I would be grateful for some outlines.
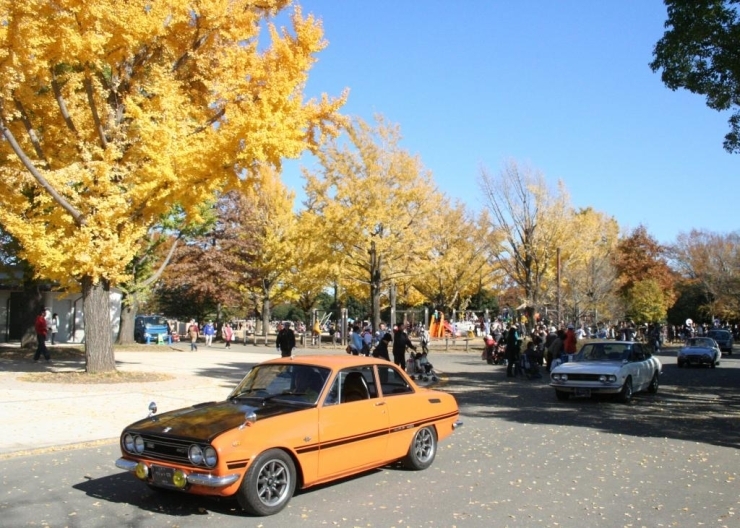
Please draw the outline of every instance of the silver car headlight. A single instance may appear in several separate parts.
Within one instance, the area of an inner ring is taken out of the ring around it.
[[[211,446],[207,446],[204,451],[204,462],[207,467],[212,468],[216,466],[218,461],[218,456],[216,450]]]
[[[134,453],[134,436],[129,433],[128,433],[124,435],[123,440],[123,446],[126,451],[130,453]]]
[[[200,465],[203,461],[203,452],[200,446],[194,444],[189,447],[188,452],[188,457],[191,463],[195,465]]]
[[[136,454],[142,454],[144,451],[145,447],[143,438],[139,435],[137,435],[134,439],[134,450]]]
[[[600,375],[599,377],[599,381],[603,383],[612,383],[616,381],[616,376],[614,375]]]

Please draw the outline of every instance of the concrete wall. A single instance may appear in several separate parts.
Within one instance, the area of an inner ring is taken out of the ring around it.
[[[84,312],[81,294],[72,294],[57,292],[46,292],[44,296],[44,303],[47,308],[47,321],[50,321],[53,313],[57,313],[59,318],[59,325],[58,332],[55,337],[55,343],[84,343]],[[113,290],[110,294],[110,319],[112,339],[117,338],[120,325],[121,305],[122,294]],[[8,334],[8,315],[10,291],[0,291],[0,342],[5,342]]]

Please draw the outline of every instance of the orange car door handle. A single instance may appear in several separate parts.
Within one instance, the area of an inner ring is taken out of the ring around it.
[[[385,405],[385,404],[384,400],[383,402],[379,402],[375,403],[375,406],[380,406]]]

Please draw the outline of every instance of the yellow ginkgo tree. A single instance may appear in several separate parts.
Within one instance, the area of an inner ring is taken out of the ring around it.
[[[126,268],[146,231],[176,203],[189,215],[197,217],[197,207],[217,190],[247,187],[263,165],[279,166],[282,158],[299,156],[304,149],[317,147],[332,126],[344,97],[305,101],[303,92],[310,67],[325,44],[320,22],[294,8],[291,28],[276,28],[273,17],[290,5],[290,0],[57,0],[0,0],[0,223],[22,246],[22,257],[31,262],[41,277],[83,290],[88,372],[112,371],[115,367],[110,326],[108,289],[126,278]]]
[[[436,189],[431,173],[423,167],[419,158],[410,154],[400,146],[400,127],[387,122],[382,116],[377,116],[375,126],[356,118],[346,129],[346,135],[332,140],[317,153],[321,167],[317,172],[305,171],[308,214],[314,215],[316,228],[328,241],[324,247],[326,260],[334,261],[343,289],[356,296],[371,299],[373,327],[377,328],[379,323],[381,290],[388,290],[393,310],[395,292],[400,284],[411,284],[429,258],[432,227],[443,198]]]

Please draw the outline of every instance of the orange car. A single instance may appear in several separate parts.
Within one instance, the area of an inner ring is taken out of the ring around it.
[[[235,496],[243,509],[254,515],[272,515],[284,508],[297,488],[306,488],[398,461],[413,469],[421,470],[431,466],[436,454],[437,443],[461,425],[457,403],[451,394],[418,387],[401,369],[386,361],[369,357],[336,355],[290,357],[267,361],[252,368],[225,401],[206,403],[155,416],[156,404],[151,404],[149,417],[127,426],[120,437],[122,455],[115,466],[132,472],[153,489],[173,489],[200,495]]]

